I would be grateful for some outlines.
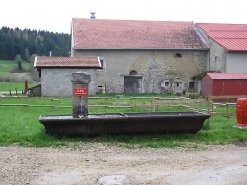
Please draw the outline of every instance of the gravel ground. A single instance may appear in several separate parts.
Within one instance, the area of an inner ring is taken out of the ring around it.
[[[191,185],[196,184],[221,184],[247,184],[247,150],[246,143],[233,143],[236,145],[228,145],[202,146],[197,149],[175,148],[171,149],[167,148],[144,148],[128,149],[123,147],[109,146],[99,143],[80,143],[77,148],[27,148],[15,146],[11,147],[0,147],[0,184],[8,185],[9,184],[23,184],[46,185],[50,184],[55,185],[108,184],[176,184],[187,184]]]

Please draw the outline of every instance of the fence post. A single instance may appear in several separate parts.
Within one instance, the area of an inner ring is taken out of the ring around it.
[[[152,98],[152,112],[155,112],[155,100],[153,95]]]
[[[16,92],[16,96],[18,97],[17,88],[15,88]]]
[[[27,97],[25,97],[25,111],[26,109],[27,105],[26,107],[27,103]]]
[[[229,114],[228,116],[229,110],[229,106],[228,102],[226,103],[227,109],[227,123],[229,120]]]
[[[107,103],[107,96],[105,99],[105,111],[106,113]]]
[[[54,110],[54,98],[52,96],[52,110]]]
[[[210,114],[210,96],[208,94],[207,98],[208,100],[208,114]],[[208,128],[210,125],[210,116],[208,119]]]
[[[132,97],[130,97],[131,103],[130,107],[131,105],[131,113],[133,111],[132,106]]]

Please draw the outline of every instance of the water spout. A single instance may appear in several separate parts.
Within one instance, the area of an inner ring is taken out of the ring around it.
[[[83,98],[81,95],[81,115],[80,113],[79,117],[82,118],[82,110],[83,102],[82,104]]]

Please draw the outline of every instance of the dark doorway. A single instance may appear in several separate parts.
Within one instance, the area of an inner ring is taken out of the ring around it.
[[[124,91],[127,93],[132,93],[137,94],[142,92],[142,76],[132,75],[127,75],[129,76],[124,76]]]

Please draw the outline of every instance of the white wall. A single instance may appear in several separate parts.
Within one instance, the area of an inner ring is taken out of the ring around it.
[[[247,52],[229,52],[227,53],[226,54],[226,73],[247,73]]]

